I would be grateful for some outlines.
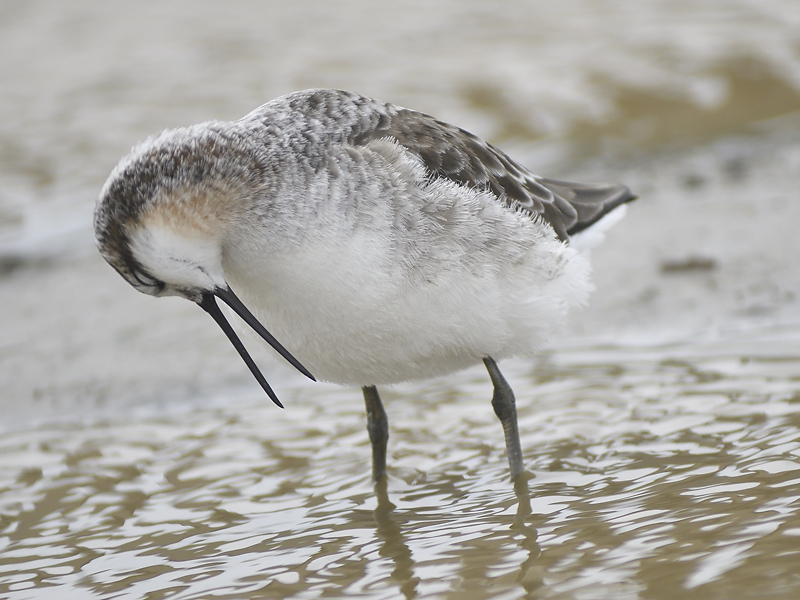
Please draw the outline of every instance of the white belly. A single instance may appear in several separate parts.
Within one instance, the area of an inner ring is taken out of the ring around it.
[[[469,367],[488,355],[496,359],[533,352],[557,329],[571,307],[584,302],[590,290],[586,258],[557,241],[547,228],[501,207],[496,208],[501,219],[482,241],[465,233],[477,224],[465,224],[463,240],[449,237],[438,244],[399,247],[386,232],[392,228],[359,230],[347,236],[319,237],[282,255],[240,254],[229,256],[224,264],[228,283],[263,324],[318,379],[342,384],[375,385],[437,376]],[[485,223],[485,210],[478,217]]]

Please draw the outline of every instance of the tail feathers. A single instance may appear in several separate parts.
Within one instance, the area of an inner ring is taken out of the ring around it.
[[[637,198],[626,186],[619,184],[597,184],[575,183],[544,178],[537,178],[537,182],[559,199],[565,201],[570,207],[563,207],[562,203],[555,203],[562,206],[562,213],[572,213],[563,215],[563,226],[568,236],[572,236],[588,228],[619,206]]]

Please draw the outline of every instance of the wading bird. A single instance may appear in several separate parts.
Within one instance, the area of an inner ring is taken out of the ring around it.
[[[556,331],[571,308],[584,303],[591,289],[588,259],[579,244],[608,225],[608,214],[635,197],[623,185],[570,183],[536,176],[475,135],[425,114],[344,91],[307,90],[275,99],[235,122],[210,122],[164,132],[136,146],[113,170],[100,195],[94,219],[97,243],[102,256],[137,290],[155,296],[178,295],[196,303],[215,319],[271,400],[282,405],[215,302],[221,299],[285,359],[309,378],[362,387],[373,454],[373,478],[384,480],[388,423],[376,386],[451,373],[483,361],[494,385],[492,405],[503,426],[512,479],[523,472],[514,394],[494,361],[532,353]]]

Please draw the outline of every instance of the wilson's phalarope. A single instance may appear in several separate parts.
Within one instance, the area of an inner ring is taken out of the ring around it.
[[[492,404],[504,428],[511,474],[515,479],[523,470],[514,395],[494,360],[533,352],[557,330],[570,308],[584,303],[591,289],[588,259],[578,246],[601,236],[610,212],[634,198],[625,185],[577,184],[537,177],[477,136],[421,113],[343,91],[309,90],[275,99],[235,122],[210,122],[165,132],[136,146],[115,168],[100,194],[94,222],[98,246],[105,259],[137,290],[155,296],[178,295],[197,303],[215,319],[273,402],[281,404],[219,309],[216,297],[228,305],[281,355],[309,378],[363,386],[376,481],[384,477],[388,423],[375,385],[446,374],[484,361],[494,386]]]

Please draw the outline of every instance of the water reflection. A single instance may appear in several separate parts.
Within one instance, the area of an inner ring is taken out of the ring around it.
[[[387,479],[383,478],[374,485],[378,504],[374,512],[378,535],[383,541],[383,546],[380,551],[381,556],[390,558],[395,566],[390,578],[396,583],[404,597],[408,599],[416,598],[419,579],[414,573],[414,561],[401,527],[393,513],[396,507],[389,499]]]
[[[742,340],[681,347],[585,347],[565,349],[537,363],[509,363],[507,370],[517,385],[525,460],[534,478],[510,484],[501,432],[489,404],[490,385],[478,370],[450,382],[407,386],[386,395],[393,428],[388,484],[372,488],[369,477],[370,451],[357,391],[302,387],[287,398],[288,411],[246,401],[171,414],[39,426],[0,435],[0,595],[14,599],[94,597],[144,598],[357,596],[366,598],[673,597],[741,597],[741,590],[763,589],[765,597],[791,597],[800,590],[796,577],[800,514],[800,353],[786,332],[763,332]]]
[[[454,564],[451,584],[444,589],[458,597],[473,598],[491,597],[486,584],[493,581],[496,589],[512,588],[518,587],[528,595],[542,585],[542,571],[535,566],[541,550],[537,542],[537,534],[531,518],[530,493],[527,476],[523,476],[513,483],[515,502],[509,498],[505,500],[502,512],[491,517],[492,536],[466,536],[469,543],[455,543],[448,553],[447,561]],[[392,560],[394,568],[390,577],[404,597],[409,599],[418,597],[420,584],[429,588],[430,581],[423,582],[417,571],[430,572],[432,568],[424,561],[419,565],[414,559],[410,546],[437,529],[436,525],[420,526],[421,511],[410,509],[399,511],[391,501],[385,480],[375,485],[377,504],[374,514],[377,533],[383,543],[379,554]],[[441,507],[441,511],[459,511],[458,504],[463,497],[454,499],[454,505]],[[461,522],[462,527],[469,528],[471,524]],[[451,537],[458,539],[459,535],[455,532]],[[422,593],[427,596],[431,590]],[[515,506],[515,512],[509,511]]]
[[[518,504],[516,516],[511,529],[514,533],[518,534],[520,546],[528,555],[521,565],[517,581],[525,590],[530,595],[543,584],[543,572],[535,566],[537,559],[541,553],[541,549],[537,542],[537,532],[531,521],[532,511],[530,497],[530,491],[527,472],[514,481],[514,488]]]

